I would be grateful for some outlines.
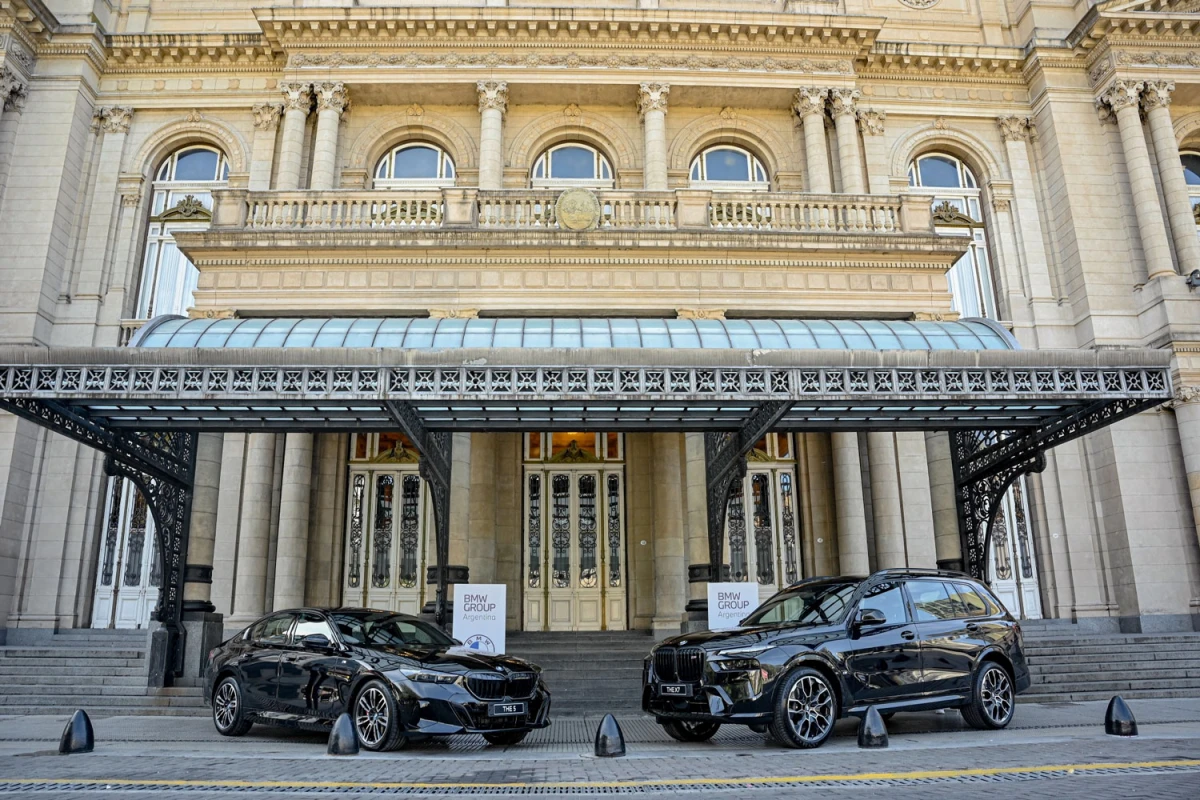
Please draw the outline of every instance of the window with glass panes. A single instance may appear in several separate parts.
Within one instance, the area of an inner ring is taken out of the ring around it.
[[[419,187],[435,188],[454,185],[456,175],[453,160],[443,149],[433,144],[424,142],[408,142],[395,147],[381,158],[375,170],[375,188]]]
[[[709,148],[696,157],[691,164],[689,175],[692,187],[716,190],[753,191],[764,191],[770,188],[766,170],[758,158],[743,148],[724,145]]]
[[[583,143],[565,143],[550,148],[538,157],[531,172],[531,183],[534,188],[549,188],[563,186],[579,186],[593,188],[612,188],[614,184],[612,168],[607,158],[597,149]]]

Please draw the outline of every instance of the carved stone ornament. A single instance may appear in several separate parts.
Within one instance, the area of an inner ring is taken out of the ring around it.
[[[1116,80],[1101,96],[1102,102],[1112,109],[1115,114],[1127,108],[1136,108],[1139,102],[1144,83],[1140,81],[1134,81]]]
[[[480,112],[491,109],[499,110],[504,115],[507,109],[507,83],[503,81],[488,81],[482,80],[477,82],[477,89],[479,101],[478,107]]]
[[[798,117],[803,118],[811,114],[824,114],[826,100],[829,94],[829,88],[803,87],[796,91],[793,103],[793,111]]]
[[[719,115],[723,120],[731,122],[737,120],[738,116],[737,112],[734,108],[726,106],[721,109]]]
[[[668,105],[669,85],[664,83],[648,83],[640,83],[638,98],[638,107],[639,115],[643,117],[650,111],[660,111],[666,113]]]
[[[1012,115],[1003,115],[997,118],[997,122],[1003,141],[1027,141],[1030,137],[1032,130],[1031,120],[1028,116]]]
[[[123,134],[128,132],[133,117],[133,108],[115,106],[102,109],[101,116],[101,127],[106,133],[117,134]]]
[[[340,114],[344,112],[349,104],[349,96],[344,84],[340,82],[324,82],[315,87],[318,111],[332,110]]]
[[[198,221],[211,219],[211,213],[197,198],[189,194],[177,202],[176,205],[166,210],[156,218],[160,220],[187,220]]]
[[[424,116],[425,112],[424,108],[419,103],[413,103],[406,108],[405,112],[408,117],[415,118],[420,118]]]
[[[312,85],[305,83],[282,83],[280,88],[284,95],[284,106],[286,111],[298,110],[308,114],[312,107]]]
[[[269,131],[277,130],[283,110],[283,105],[279,103],[258,103],[253,106],[254,126],[256,130]]]
[[[1200,402],[1200,386],[1181,386],[1176,389],[1174,399],[1168,404],[1172,407],[1184,404],[1196,403]]]
[[[1142,107],[1147,113],[1156,108],[1168,108],[1171,102],[1171,96],[1175,89],[1174,81],[1152,81],[1146,81],[1141,99]]]
[[[571,439],[564,450],[546,460],[551,463],[585,463],[596,462],[600,460],[596,455],[587,452],[582,449],[576,439]]]
[[[932,214],[935,225],[964,226],[973,226],[977,224],[972,218],[965,214],[949,200],[946,200],[932,208]]]
[[[594,193],[587,189],[581,188],[573,188],[563,191],[559,196],[555,205],[555,217],[562,228],[573,231],[582,231],[594,229],[598,223],[601,211],[599,202]]]
[[[185,121],[192,123],[197,123],[203,120],[203,117],[197,109],[192,109],[185,117]]]
[[[5,110],[19,109],[23,104],[27,91],[27,84],[17,73],[7,67],[0,74],[0,105],[3,105]]]
[[[722,320],[726,319],[726,309],[688,308],[679,308],[675,310],[677,318],[682,319],[713,320]]]
[[[864,134],[872,136],[879,136],[884,134],[885,130],[886,111],[870,109],[858,110],[858,119]]]
[[[581,110],[577,104],[572,103],[563,108],[563,116],[570,118],[577,118],[581,116]]]
[[[898,0],[901,4],[913,9],[922,10],[931,8],[937,4],[941,0]]]
[[[845,115],[855,116],[857,102],[862,95],[858,90],[850,88],[836,88],[830,90],[829,104],[831,113],[834,118]]]

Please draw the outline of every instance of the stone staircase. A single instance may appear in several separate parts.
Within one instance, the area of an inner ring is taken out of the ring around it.
[[[0,715],[49,714],[68,714],[81,707],[93,716],[136,715],[207,715],[200,686],[182,686],[153,690],[146,686],[146,654],[149,634],[144,630],[73,629],[58,631],[37,642],[0,647]]]
[[[1117,693],[1126,699],[1200,697],[1200,633],[1144,634],[1073,634],[1059,626],[1032,626],[1022,623],[1026,656],[1030,667],[1033,684],[1019,699],[1024,702],[1041,702],[1107,700]]]
[[[638,631],[616,632],[524,632],[507,634],[507,653],[526,659],[542,667],[545,680],[552,694],[551,718],[587,715],[633,713],[640,711],[642,670],[642,661],[656,641],[646,633]]]

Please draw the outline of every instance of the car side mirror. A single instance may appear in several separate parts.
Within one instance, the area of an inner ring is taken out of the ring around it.
[[[332,649],[331,642],[325,634],[317,633],[304,636],[300,641],[300,644],[303,648],[311,650],[327,650]]]
[[[856,627],[861,628],[876,626],[885,624],[887,620],[884,614],[877,609],[866,608],[859,611],[855,620]]]

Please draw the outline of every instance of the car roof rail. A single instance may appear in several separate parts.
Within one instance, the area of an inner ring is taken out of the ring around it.
[[[965,572],[952,570],[929,568],[889,568],[877,571],[870,577],[884,576],[942,577],[975,580],[972,576]]]

